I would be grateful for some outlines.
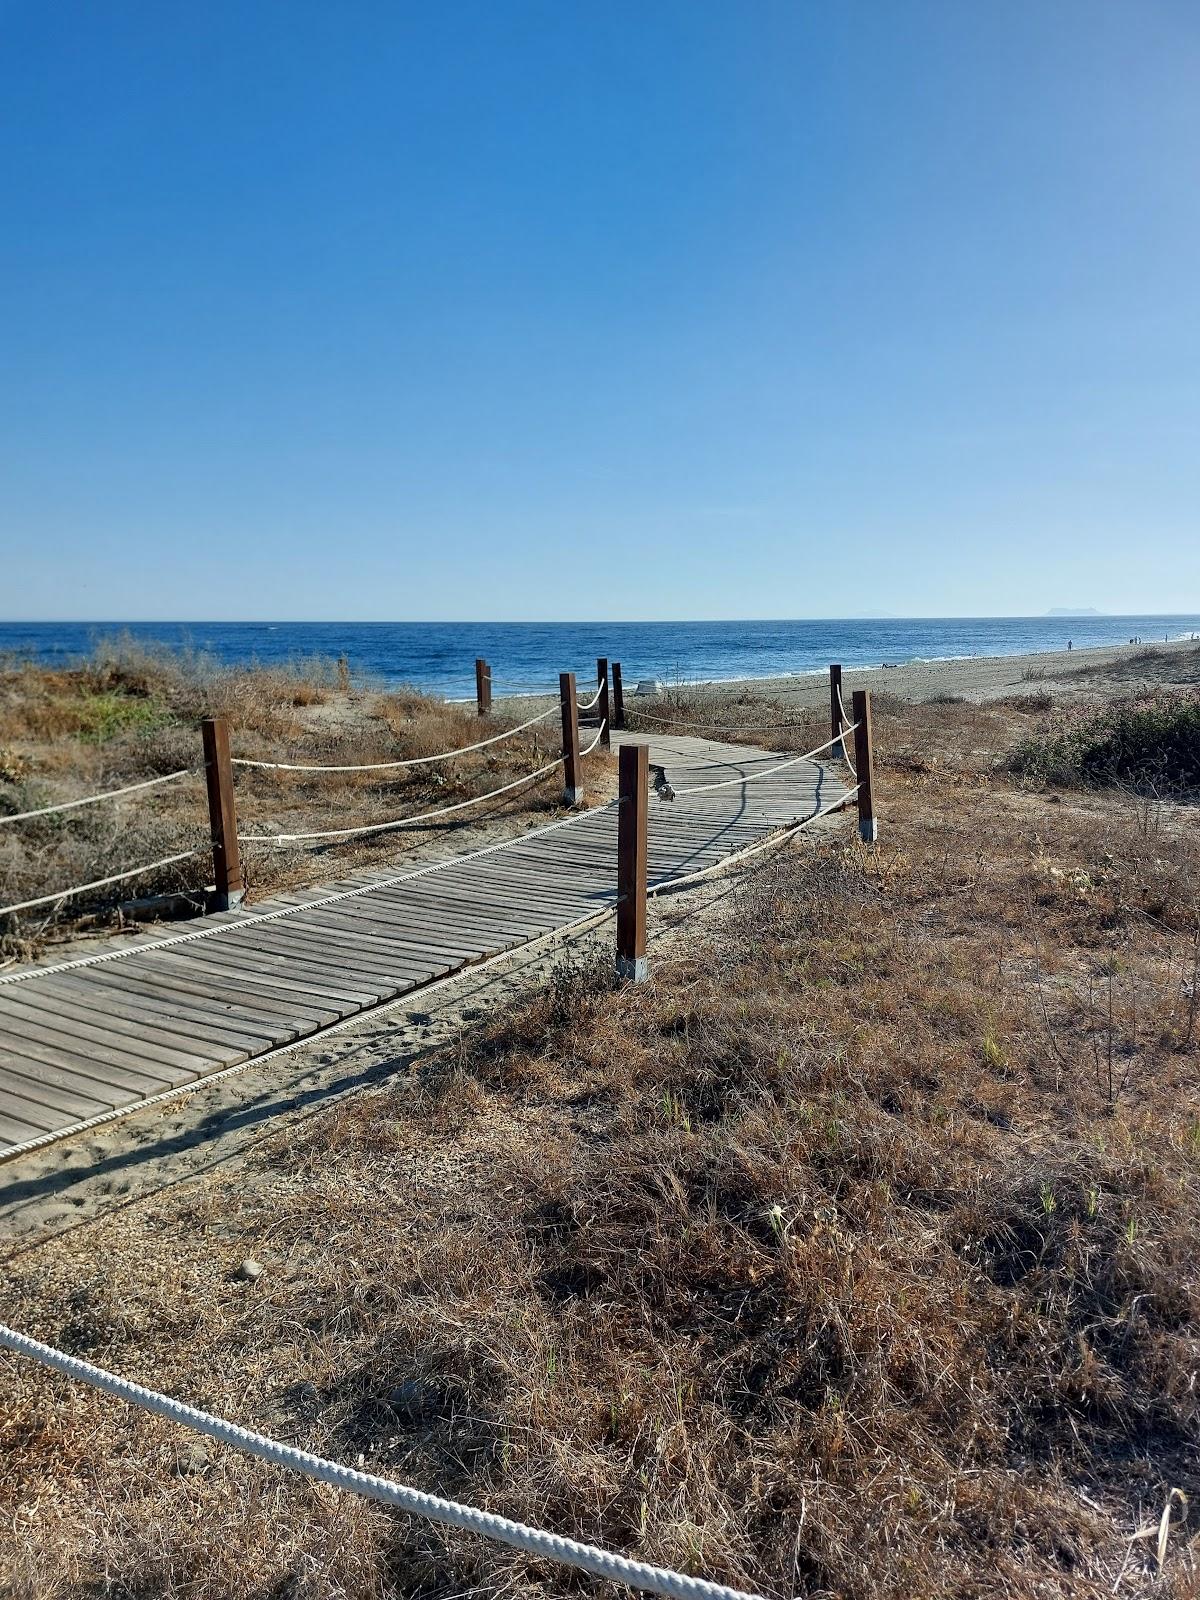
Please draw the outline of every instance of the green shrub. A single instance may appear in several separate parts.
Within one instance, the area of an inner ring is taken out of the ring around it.
[[[1192,691],[1168,691],[1117,701],[1100,708],[1081,708],[1064,713],[1018,745],[1011,756],[1012,769],[1041,782],[1075,786],[1124,784],[1174,793],[1200,790],[1200,696]]]

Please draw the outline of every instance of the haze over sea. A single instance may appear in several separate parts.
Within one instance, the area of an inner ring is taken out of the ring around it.
[[[1200,615],[1089,616],[1063,617],[572,623],[418,622],[0,622],[0,655],[31,659],[46,665],[65,665],[89,654],[98,643],[127,635],[141,643],[196,651],[225,664],[275,665],[319,657],[346,656],[356,679],[393,685],[404,683],[454,699],[474,694],[474,659],[483,655],[491,664],[496,695],[555,688],[558,670],[571,669],[590,678],[597,655],[621,661],[627,685],[652,677],[668,682],[768,677],[823,670],[831,660],[852,667],[1021,653],[1122,644],[1137,636],[1147,643],[1200,634]]]

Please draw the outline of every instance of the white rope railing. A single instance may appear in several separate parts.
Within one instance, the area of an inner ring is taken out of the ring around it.
[[[654,716],[636,707],[628,707],[628,714],[635,716],[640,720],[644,720],[663,726],[677,726],[713,732],[731,733],[742,732],[748,733],[774,731],[799,725],[795,718],[768,724],[747,724],[717,725],[705,722],[688,721],[678,717],[663,718]]]
[[[302,901],[166,937],[0,975],[0,987],[180,945],[245,929],[380,891],[503,851],[566,827],[599,817],[618,802],[613,800],[600,806],[571,812],[551,823],[478,848],[473,852],[445,857],[378,880]]]
[[[18,813],[0,816],[0,826],[87,806],[158,786],[189,776],[201,769],[189,768],[179,770],[112,790],[101,792],[73,800],[49,805]]]
[[[623,1556],[483,1510],[342,1465],[272,1439],[112,1373],[0,1324],[0,1346],[79,1382],[264,1461],[394,1507],[411,1515],[482,1535],[498,1543],[638,1589],[682,1600],[761,1600],[740,1591]]]
[[[327,830],[269,835],[238,835],[239,844],[277,844],[312,841],[335,838],[348,838],[413,826],[453,814],[503,795],[521,786],[538,780],[562,764],[562,756],[555,760],[498,788],[481,795],[425,812],[377,823]]]
[[[857,779],[857,769],[849,753],[849,747],[846,742],[846,734],[852,732],[857,725],[852,723],[846,711],[839,682],[836,687],[840,719],[842,724],[842,732],[840,736],[842,743],[841,758],[845,763],[853,776]]]
[[[299,772],[326,772],[337,773],[391,770],[437,763],[480,750],[512,737],[545,720],[557,712],[558,707],[552,707],[516,726],[472,744],[429,756],[371,763],[339,764],[311,764],[275,762],[236,757],[231,758],[231,765],[264,770]]]
[[[600,683],[597,687],[596,691],[592,699],[585,703],[577,703],[577,711],[581,712],[585,712],[596,707],[600,699],[605,687],[605,683]]]
[[[820,818],[845,806],[858,795],[859,789],[857,784],[853,789],[842,793],[837,798],[807,817],[734,853],[711,866],[683,876],[660,880],[647,888],[647,898],[675,891],[724,872],[730,867],[779,844],[808,827]]]
[[[785,770],[801,762],[806,761],[828,749],[843,736],[833,736],[814,749],[762,770],[704,784],[674,789],[675,797],[682,797],[755,781]],[[844,731],[853,732],[853,728]]]
[[[190,850],[91,882],[77,885],[42,896],[33,898],[0,908],[0,918],[21,911],[62,901],[99,888],[140,876],[200,855],[200,850]]]
[[[240,844],[278,844],[315,841],[326,839],[358,837],[377,832],[390,831],[438,819],[501,796],[523,785],[540,779],[560,766],[564,758],[560,757],[538,769],[484,794],[432,810],[382,822],[328,830],[268,835],[238,835]],[[602,721],[594,739],[580,753],[581,757],[591,754],[600,742],[606,723]]]

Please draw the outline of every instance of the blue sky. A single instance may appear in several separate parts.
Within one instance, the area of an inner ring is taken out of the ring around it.
[[[874,0],[577,0],[398,3],[0,3],[0,614],[12,618],[629,618],[1033,613],[1075,603],[1121,612],[1200,610],[1200,14],[1193,0]]]

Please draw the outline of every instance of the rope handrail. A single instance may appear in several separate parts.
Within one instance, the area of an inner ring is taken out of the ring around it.
[[[269,835],[238,835],[239,844],[276,844],[336,838],[346,838],[406,827],[447,816],[507,793],[523,784],[533,782],[549,773],[562,764],[562,757],[558,757],[554,761],[484,794],[432,810],[378,823],[327,830]]]
[[[748,724],[716,725],[711,723],[690,721],[680,718],[666,718],[656,717],[635,706],[627,708],[627,713],[662,726],[679,726],[714,732],[759,732],[772,731],[799,725],[795,718],[775,723],[752,725]]]
[[[606,719],[602,719],[600,723],[595,736],[591,742],[579,752],[581,758],[593,752],[599,744],[607,725]]]
[[[514,736],[555,714],[558,708],[553,706],[522,723],[470,745],[424,757],[371,763],[335,764],[271,762],[247,758],[231,757],[231,765],[266,770],[302,772],[345,772],[390,770],[436,763],[479,750]]]
[[[4,986],[175,946],[251,927],[385,889],[505,850],[568,826],[599,816],[618,803],[615,799],[596,807],[573,811],[549,824],[481,847],[474,851],[442,858],[375,881],[332,892],[314,899],[242,916],[227,922],[217,923],[164,938],[28,968],[23,971],[0,974],[0,986]]]
[[[648,898],[686,887],[715,875],[742,861],[784,841],[809,826],[820,818],[847,805],[860,792],[857,785],[807,817],[728,856],[713,865],[684,876],[661,880],[647,887]]]
[[[814,749],[793,757],[770,768],[709,783],[676,789],[674,791],[676,798],[755,781],[782,771],[821,753],[839,741],[842,735],[832,737]],[[853,728],[844,731],[852,732]]]
[[[202,769],[196,768],[185,768],[115,789],[18,813],[0,816],[0,826],[42,816],[74,809],[112,799],[167,783],[193,774]]]
[[[605,683],[600,683],[597,687],[594,696],[587,703],[577,702],[577,711],[583,712],[596,708],[605,687]]]
[[[562,764],[562,756],[553,761],[498,788],[481,795],[428,811],[379,823],[353,826],[348,828],[272,835],[238,835],[239,843],[260,843],[275,844],[311,841],[332,838],[346,838],[402,828],[453,814],[509,792],[523,784],[536,781]],[[595,737],[587,747],[579,752],[581,757],[588,755],[595,749],[603,734],[606,724],[602,721]]]
[[[348,1467],[272,1439],[112,1373],[0,1324],[0,1346],[136,1407],[270,1463],[393,1506],[409,1514],[476,1533],[507,1546],[640,1589],[681,1600],[761,1600],[737,1590],[635,1560],[483,1510]]]
[[[846,711],[842,695],[840,682],[837,682],[836,689],[840,718],[842,725],[842,732],[840,736],[842,741],[842,758],[853,776],[857,779],[857,770],[854,762],[850,756],[848,747],[845,741],[845,735],[853,731],[857,724],[852,723]]]
[[[193,849],[107,877],[87,883],[72,886],[66,889],[6,906],[0,908],[0,918],[16,912],[58,902],[90,891],[133,878],[200,855],[202,851]]]

